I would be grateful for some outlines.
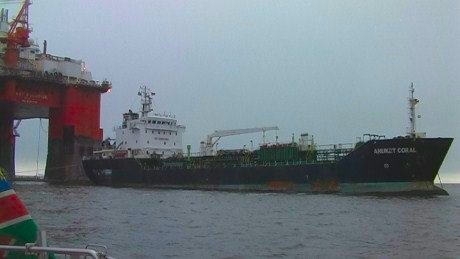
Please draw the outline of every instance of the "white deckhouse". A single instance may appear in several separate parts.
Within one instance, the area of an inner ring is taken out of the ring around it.
[[[115,128],[116,138],[115,147],[116,151],[115,156],[130,157],[136,157],[136,158],[157,156],[164,157],[169,157],[182,154],[182,134],[185,130],[185,126],[178,125],[174,115],[158,114],[153,114],[153,117],[148,114],[153,111],[152,106],[152,99],[154,95],[146,86],[141,86],[138,94],[141,98],[142,109],[140,114],[130,111],[123,114],[123,120],[122,125]]]

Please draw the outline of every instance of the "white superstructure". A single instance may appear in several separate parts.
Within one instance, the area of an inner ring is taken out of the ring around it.
[[[146,86],[142,86],[138,94],[141,96],[142,106],[141,114],[130,111],[127,113],[123,114],[123,120],[122,125],[115,128],[116,137],[115,144],[115,148],[121,156],[138,157],[149,157],[157,155],[164,157],[176,156],[182,154],[182,134],[185,130],[185,126],[177,124],[177,121],[174,115],[158,114],[149,115],[152,111],[152,99],[154,94]]]

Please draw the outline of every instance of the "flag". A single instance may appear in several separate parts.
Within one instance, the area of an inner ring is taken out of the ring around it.
[[[4,171],[0,166],[0,245],[8,245],[23,246],[27,243],[35,243],[37,239],[38,228],[25,206],[10,185],[4,175]],[[20,252],[14,252],[0,251],[0,258],[16,258],[20,259],[25,258],[38,258],[34,255],[26,255]]]

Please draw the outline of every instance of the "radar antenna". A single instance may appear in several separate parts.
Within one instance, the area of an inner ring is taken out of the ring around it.
[[[152,106],[152,101],[153,97],[152,96],[156,94],[152,92],[151,91],[146,85],[140,87],[138,94],[141,98],[142,109],[141,111],[142,117],[146,117],[147,116],[149,112],[153,111]]]

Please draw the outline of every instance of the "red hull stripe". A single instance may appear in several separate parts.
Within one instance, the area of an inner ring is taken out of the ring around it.
[[[7,222],[15,219],[18,218],[26,216],[29,214],[25,206],[24,205],[15,193],[8,195],[0,198],[0,226]]]

